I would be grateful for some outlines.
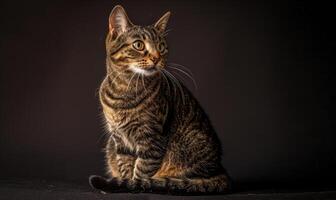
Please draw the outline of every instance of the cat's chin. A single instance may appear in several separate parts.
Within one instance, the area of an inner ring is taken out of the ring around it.
[[[129,69],[135,73],[142,74],[146,76],[149,76],[153,75],[158,72],[158,69],[154,67],[153,67],[149,69],[142,69],[134,66],[130,66],[130,68]]]

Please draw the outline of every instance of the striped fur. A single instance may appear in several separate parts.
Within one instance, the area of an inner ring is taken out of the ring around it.
[[[221,148],[219,140],[207,116],[197,101],[185,86],[164,70],[168,50],[164,36],[166,26],[170,13],[167,13],[153,25],[144,27],[133,25],[129,20],[125,12],[121,6],[116,6],[110,16],[110,30],[106,39],[107,63],[107,74],[101,85],[99,93],[107,128],[110,133],[106,148],[106,157],[109,179],[97,176],[92,176],[89,181],[93,187],[107,192],[146,192],[180,194],[203,194],[228,192],[230,187],[230,181],[221,163]]]

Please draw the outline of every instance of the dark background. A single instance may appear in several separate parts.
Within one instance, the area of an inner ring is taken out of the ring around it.
[[[192,70],[198,85],[198,90],[193,89],[191,82],[186,82],[210,116],[223,144],[223,164],[238,185],[248,184],[252,186],[263,184],[269,187],[287,187],[291,186],[324,187],[335,185],[336,174],[335,121],[335,100],[333,52],[335,46],[333,42],[334,11],[332,6],[322,2],[311,4],[300,1],[214,1],[157,1],[153,0],[131,1],[20,1],[7,0],[1,1],[0,54],[1,80],[0,179],[34,179],[85,182],[90,174],[104,174],[104,155],[101,150],[104,144],[103,125],[96,91],[105,74],[105,57],[104,40],[107,30],[109,13],[116,4],[123,5],[133,23],[143,25],[154,23],[165,12],[170,10],[172,15],[169,25],[168,41],[170,49],[169,61],[187,66]]]

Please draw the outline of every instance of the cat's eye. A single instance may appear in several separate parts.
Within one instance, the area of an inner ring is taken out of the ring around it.
[[[132,44],[133,48],[134,48],[139,51],[145,50],[144,49],[145,45],[142,41],[138,40],[132,43],[134,44]]]
[[[164,42],[162,42],[158,44],[158,49],[160,53],[161,51],[161,53],[165,51],[166,47]]]

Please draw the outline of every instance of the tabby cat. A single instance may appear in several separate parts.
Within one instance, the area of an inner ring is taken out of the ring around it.
[[[116,6],[112,11],[109,18],[109,32],[106,39],[107,63],[107,74],[101,85],[99,93],[109,137],[106,148],[106,159],[109,179],[94,175],[90,177],[90,183],[92,187],[106,192],[146,192],[176,194],[196,194],[227,193],[230,188],[230,181],[221,163],[221,146],[218,138],[206,114],[188,89],[165,69],[168,49],[165,39],[165,31],[170,15],[169,11],[152,26],[138,26],[132,24],[121,6]]]

